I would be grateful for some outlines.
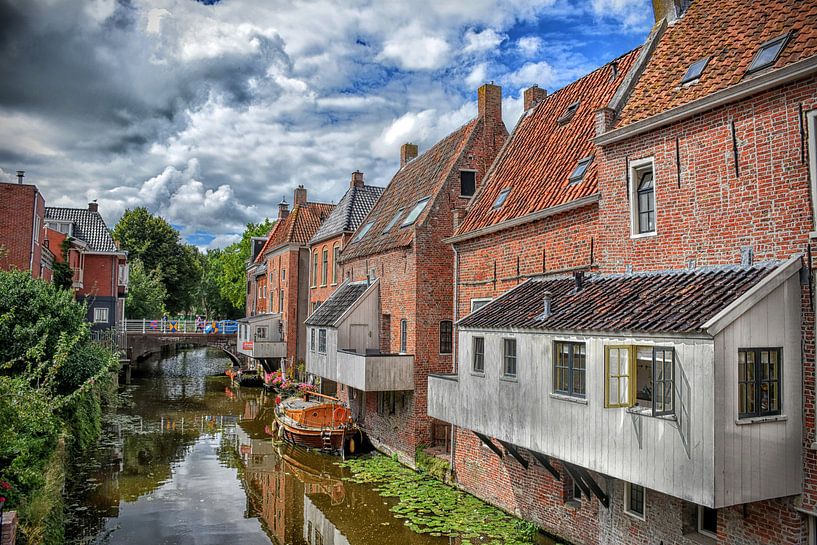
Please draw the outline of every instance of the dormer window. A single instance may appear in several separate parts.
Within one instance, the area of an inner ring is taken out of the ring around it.
[[[576,167],[570,176],[569,179],[570,184],[575,184],[581,182],[585,175],[589,166],[592,161],[593,157],[590,157],[579,160]]]
[[[780,54],[787,43],[791,35],[789,32],[784,35],[773,39],[762,44],[748,68],[746,73],[751,73],[771,66],[776,62]]]
[[[384,229],[382,233],[383,234],[384,234],[390,231],[397,222],[401,216],[404,211],[404,208],[400,208],[395,214],[393,217]]]
[[[560,124],[564,124],[570,121],[575,114],[579,106],[580,101],[575,101],[569,105],[563,114],[559,117],[558,122]]]
[[[685,84],[696,80],[700,78],[710,59],[710,57],[706,57],[695,62],[690,65],[681,82],[681,84]]]
[[[405,227],[414,224],[419,216],[423,211],[431,197],[427,197],[417,202],[414,207],[407,216],[401,225],[401,227]]]
[[[508,188],[502,190],[497,197],[492,207],[493,209],[497,209],[501,207],[504,203],[508,196],[511,190],[512,189]]]
[[[356,243],[363,239],[367,233],[373,225],[374,221],[371,221],[366,224],[359,232],[355,238],[350,243]],[[316,258],[317,260],[317,253]]]

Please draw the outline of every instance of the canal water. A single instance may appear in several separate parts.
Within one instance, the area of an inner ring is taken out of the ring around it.
[[[382,497],[369,485],[345,482],[346,470],[335,465],[338,459],[274,443],[267,432],[272,416],[272,400],[257,388],[232,389],[223,372],[230,362],[217,350],[202,348],[181,351],[171,356],[145,361],[134,368],[131,385],[122,387],[119,407],[106,415],[102,440],[90,455],[73,461],[65,487],[68,507],[66,534],[71,544],[181,545],[267,544],[286,545],[370,545],[381,544],[438,545],[450,543],[449,539],[413,533],[389,511],[395,501]]]

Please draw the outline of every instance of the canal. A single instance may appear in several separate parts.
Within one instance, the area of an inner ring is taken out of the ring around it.
[[[132,374],[132,384],[121,388],[119,407],[105,415],[102,441],[92,453],[73,461],[66,483],[67,519],[66,534],[73,544],[182,544],[371,545],[389,543],[419,545],[449,544],[449,538],[415,534],[390,512],[395,500],[381,497],[371,485],[346,482],[347,470],[336,465],[337,459],[273,443],[267,431],[272,418],[272,400],[257,388],[232,389],[223,372],[229,362],[219,351],[203,348],[184,350],[165,358],[142,361]]]

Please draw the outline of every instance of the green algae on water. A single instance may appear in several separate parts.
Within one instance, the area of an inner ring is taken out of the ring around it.
[[[413,471],[391,458],[381,455],[376,455],[350,459],[340,463],[354,474],[347,479],[356,483],[371,483],[382,496],[397,498],[398,503],[391,508],[396,518],[403,519],[406,526],[416,532],[439,536],[461,538],[463,544],[527,545],[533,543],[536,529],[533,524],[523,521],[487,504],[471,495],[444,484],[426,474]]]

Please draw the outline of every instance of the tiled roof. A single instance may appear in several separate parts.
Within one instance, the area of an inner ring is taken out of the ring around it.
[[[342,285],[304,321],[306,325],[319,326],[332,326],[338,318],[356,302],[370,286],[367,282],[351,282]]]
[[[373,220],[374,224],[360,241],[347,244],[342,255],[344,260],[351,258],[385,251],[394,248],[406,246],[412,243],[415,231],[412,226],[401,228],[400,224],[405,216],[420,199],[427,197],[433,197],[413,225],[419,225],[424,221],[433,205],[433,198],[442,187],[472,135],[479,132],[483,119],[475,119],[450,134],[421,155],[409,162],[396,173],[367,217],[367,222]],[[384,235],[383,230],[400,208],[404,209],[399,222]]]
[[[358,228],[363,220],[375,204],[385,188],[365,185],[361,187],[351,187],[345,194],[328,217],[321,225],[309,243],[315,243],[344,233],[353,231]]]
[[[481,329],[503,329],[514,328],[565,331],[696,332],[711,318],[738,298],[772,271],[777,261],[746,268],[733,267],[585,277],[582,289],[577,293],[573,277],[531,279],[511,290],[493,302],[465,317],[459,322],[460,326]],[[552,294],[552,314],[543,318],[543,295],[547,290]]]
[[[323,221],[329,216],[335,206],[331,204],[306,202],[306,205],[296,205],[284,220],[277,221],[270,231],[266,242],[256,258],[257,263],[263,262],[265,253],[285,244],[295,244],[306,245],[318,229]]]
[[[45,207],[45,220],[69,221],[73,223],[73,238],[83,240],[94,252],[118,252],[115,242],[103,219],[99,213],[85,208],[81,209],[56,207]]]
[[[607,105],[639,53],[636,49],[550,95],[523,116],[493,166],[488,176],[469,207],[468,213],[455,234],[461,234],[492,225],[597,193],[596,166],[595,161],[591,162],[581,182],[571,184],[569,178],[579,161],[594,154],[595,111]],[[578,108],[570,121],[560,124],[558,120],[570,105],[579,100]],[[499,193],[505,188],[512,188],[503,205],[495,211],[492,207]],[[612,78],[614,66],[617,76]]]
[[[652,116],[668,109],[683,105],[722,89],[732,86],[754,76],[745,72],[760,45],[790,31],[795,32],[773,66],[758,73],[785,66],[817,54],[817,2],[797,0],[776,0],[758,1],[736,0],[694,0],[685,14],[665,31],[621,113],[617,126],[623,126]],[[699,80],[685,86],[680,83],[690,64],[707,56],[711,58]]]

